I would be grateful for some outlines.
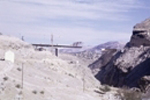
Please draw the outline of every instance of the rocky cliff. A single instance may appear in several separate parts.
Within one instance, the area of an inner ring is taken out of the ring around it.
[[[100,68],[100,70],[96,76],[96,77],[102,84],[106,84],[117,87],[121,87],[126,86],[131,88],[134,87],[140,88],[143,91],[147,90],[149,86],[150,80],[150,40],[150,36],[149,32],[150,28],[150,19],[148,19],[144,21],[135,25],[133,31],[133,35],[132,33],[131,40],[127,44],[123,50],[116,52],[114,56],[111,57],[111,59],[109,58],[110,59],[107,64],[102,64],[102,60],[100,59],[95,63],[100,63],[96,65]],[[93,66],[97,66],[94,64],[93,64]]]
[[[146,46],[150,46],[150,33],[149,35],[150,29],[150,19],[146,19],[146,20],[142,22],[135,25],[133,29],[133,34],[130,41],[130,46],[142,46],[140,45]]]
[[[88,66],[91,70],[94,75],[96,75],[104,65],[105,67],[106,65],[114,55],[118,50],[116,49],[110,49],[107,51],[103,51],[101,57],[93,63]]]

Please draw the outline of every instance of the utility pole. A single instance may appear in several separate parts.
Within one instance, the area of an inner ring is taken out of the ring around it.
[[[22,100],[24,98],[23,95],[23,87],[24,75],[24,64],[22,62]]]
[[[24,75],[23,77],[24,73],[23,64],[22,62],[22,90],[23,88],[23,81]]]
[[[51,44],[52,46],[51,51],[53,55],[53,34],[51,34]]]
[[[51,34],[51,45],[52,45],[51,49],[52,55],[55,51],[55,56],[58,56],[58,49],[56,47],[54,51],[54,46],[53,41],[54,43],[53,34]]]
[[[82,78],[83,82],[83,93],[85,90],[85,72],[83,68],[83,80]]]
[[[55,48],[55,56],[59,57],[58,56],[58,48]]]
[[[24,40],[24,36],[23,35],[21,39],[22,39],[23,42]]]

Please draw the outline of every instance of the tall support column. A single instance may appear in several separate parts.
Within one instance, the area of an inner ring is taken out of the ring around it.
[[[51,34],[51,51],[53,55],[53,34]]]
[[[58,56],[58,48],[55,48],[55,56],[59,57]]]

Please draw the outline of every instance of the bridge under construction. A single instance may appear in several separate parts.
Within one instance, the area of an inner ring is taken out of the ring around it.
[[[82,46],[78,46],[68,45],[59,45],[45,44],[32,44],[33,46],[37,48],[38,47],[50,47],[55,49],[55,55],[58,56],[58,48],[82,48]]]

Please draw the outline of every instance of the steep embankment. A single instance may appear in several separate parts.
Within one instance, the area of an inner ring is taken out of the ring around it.
[[[108,63],[103,66],[102,65],[104,64],[98,64],[99,68],[101,68],[99,72],[96,76],[97,79],[101,81],[101,83],[106,84],[112,85],[118,87],[128,86],[129,87],[137,87],[141,88],[142,91],[144,91],[149,88],[147,88],[150,82],[150,42],[150,33],[149,35],[150,29],[150,19],[145,20],[145,21],[134,26],[133,33],[130,41],[122,51],[118,51],[111,59]],[[101,62],[100,58],[97,62],[98,62],[102,63]]]
[[[115,54],[117,51],[116,49],[108,49],[110,50],[103,51],[102,56],[97,60],[93,63],[87,66],[91,69],[91,70],[94,75],[96,75],[104,65],[105,67],[106,65]]]
[[[93,77],[88,68],[80,63],[81,62],[76,63],[72,63],[68,60],[66,60],[62,57],[64,60],[60,59],[61,58],[56,57],[49,52],[47,51],[37,52],[39,51],[34,51],[33,47],[29,44],[22,41],[16,38],[11,37],[7,36],[0,36],[0,43],[1,41],[0,50],[0,59],[1,57],[0,64],[0,99],[11,100],[22,100],[22,98],[24,98],[23,100],[72,100],[70,99],[77,100],[104,100],[115,97],[111,92],[111,96],[110,98],[109,93],[104,95],[105,94],[98,94],[94,92],[100,86],[98,81]],[[14,52],[15,56],[15,62],[13,63],[4,60],[3,61],[5,52],[9,50],[10,50]],[[23,72],[23,90],[22,87],[22,70]],[[23,70],[22,68],[23,65]]]

